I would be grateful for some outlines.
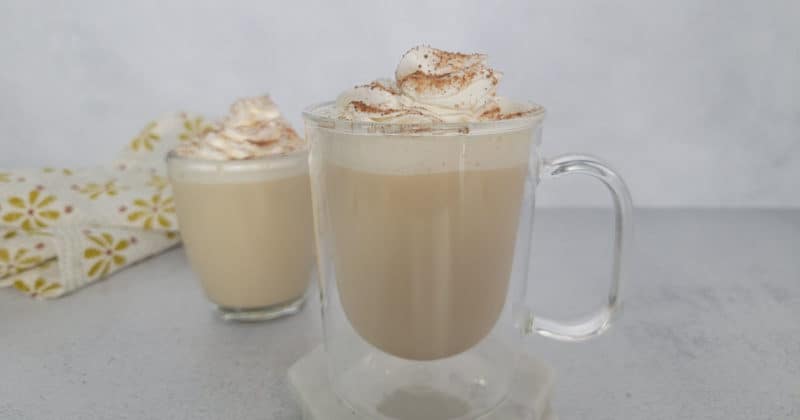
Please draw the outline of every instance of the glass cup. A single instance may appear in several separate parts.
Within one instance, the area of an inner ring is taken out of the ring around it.
[[[307,158],[308,151],[246,160],[214,161],[180,157],[172,151],[167,158],[168,173],[173,188],[180,231],[189,261],[209,300],[216,305],[225,320],[252,321],[266,320],[295,313],[302,307],[314,264],[313,226]]]
[[[304,113],[307,137],[311,145],[310,168],[318,251],[324,340],[329,381],[336,394],[354,410],[371,419],[430,418],[443,419],[470,419],[484,415],[500,404],[509,393],[523,337],[535,333],[571,342],[589,338],[605,331],[620,308],[619,290],[623,249],[627,245],[632,201],[620,176],[596,159],[576,154],[543,161],[540,151],[543,108],[537,106],[530,116],[498,121],[469,123],[402,124],[345,121],[329,118],[332,102],[309,107]],[[601,180],[610,190],[616,211],[612,281],[607,301],[593,314],[579,321],[558,321],[536,316],[526,303],[528,284],[535,188],[541,179],[551,179],[569,174],[585,174]]]

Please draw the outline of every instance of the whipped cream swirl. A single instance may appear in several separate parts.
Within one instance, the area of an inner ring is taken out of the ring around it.
[[[231,107],[228,115],[212,129],[195,139],[176,147],[176,153],[180,156],[211,160],[234,160],[249,159],[266,156],[283,154],[307,148],[305,143],[282,116],[277,106],[268,96],[239,99]]]
[[[488,67],[486,63],[487,57],[483,54],[464,54],[444,51],[427,46],[417,46],[405,53],[395,71],[395,80],[380,79],[344,92],[337,98],[336,109],[339,118],[347,120],[400,123],[449,122],[468,122],[514,118],[535,111],[532,107],[515,103],[495,95],[502,74]]]

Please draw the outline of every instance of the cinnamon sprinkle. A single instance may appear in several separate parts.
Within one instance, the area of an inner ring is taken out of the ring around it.
[[[287,138],[292,141],[298,141],[301,139],[300,138],[296,131],[290,126],[288,122],[284,122],[281,132],[281,137],[283,137]]]
[[[482,71],[477,70],[473,66],[462,72],[451,72],[439,75],[431,74],[418,70],[402,78],[398,79],[398,86],[405,86],[409,81],[416,92],[424,92],[434,90],[442,90],[450,86],[454,86],[458,89],[462,89],[471,83],[482,73],[485,74],[486,79],[492,79],[492,85],[496,86],[499,82],[493,70],[489,69]]]
[[[263,140],[251,139],[247,139],[247,142],[251,144],[255,145],[259,147],[263,147],[271,145],[275,143],[279,142],[279,139],[271,139]]]
[[[418,91],[428,91],[436,89],[440,90],[450,86],[455,86],[458,88],[462,88],[469,84],[476,76],[476,72],[467,72],[461,75],[450,73],[439,75],[428,74],[418,70],[398,80],[398,85],[403,86],[410,81],[414,89]]]
[[[438,69],[449,66],[464,67],[468,59],[475,57],[480,61],[486,56],[482,54],[468,54],[456,52],[450,52],[441,50],[433,49],[433,52],[437,60],[436,67]],[[424,58],[428,59],[427,54]]]
[[[512,119],[529,115],[533,113],[533,110],[528,110],[524,111],[520,111],[512,113],[506,114],[502,114],[498,115],[498,119],[503,120]]]
[[[352,101],[350,103],[356,111],[366,113],[375,113],[383,115],[386,115],[396,111],[397,110],[386,109],[376,106],[368,104],[362,101]]]
[[[399,90],[393,88],[385,85],[379,81],[376,80],[368,84],[357,86],[355,88],[364,87],[371,89],[384,91],[393,95],[396,95],[400,93]]]
[[[500,107],[499,106],[495,106],[483,112],[479,117],[479,119],[486,119],[491,120],[502,119]]]

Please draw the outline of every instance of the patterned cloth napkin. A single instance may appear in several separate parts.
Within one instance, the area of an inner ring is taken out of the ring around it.
[[[190,140],[212,126],[200,116],[182,113],[149,123],[128,145],[118,160],[106,166],[88,169],[63,169],[49,168],[25,170],[0,170],[0,287],[10,287],[35,298],[51,298],[61,296],[101,279],[125,267],[176,245],[179,241],[172,191],[166,177],[165,157],[167,152],[181,142]]]

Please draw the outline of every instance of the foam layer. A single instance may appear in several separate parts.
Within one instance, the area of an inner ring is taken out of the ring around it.
[[[257,182],[272,181],[308,174],[308,154],[305,150],[284,156],[275,156],[256,159],[244,160],[214,161],[181,157],[173,153],[168,159],[167,164],[170,180],[174,182],[204,184],[249,183]]]
[[[486,135],[452,136],[448,137],[416,135],[410,136],[355,135],[329,131],[320,131],[310,135],[315,136],[324,136],[315,147],[319,147],[322,158],[329,163],[359,171],[391,175],[419,175],[437,173],[486,170],[508,168],[527,164],[533,139],[533,128],[509,133]]]

